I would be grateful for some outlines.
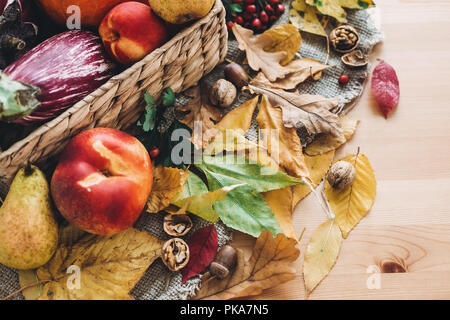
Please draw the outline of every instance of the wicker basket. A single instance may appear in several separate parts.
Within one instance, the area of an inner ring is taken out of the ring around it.
[[[55,119],[41,126],[24,139],[18,142],[0,154],[0,180],[8,184],[18,169],[27,161],[39,164],[45,163],[49,158],[58,154],[72,137],[84,130],[95,127],[106,127],[124,129],[136,122],[143,109],[143,91],[147,90],[154,98],[158,98],[164,89],[170,87],[176,92],[181,92],[196,84],[200,79],[225,59],[227,51],[227,39],[228,35],[225,20],[225,10],[220,0],[216,0],[215,6],[208,15],[177,35],[162,47],[154,51],[142,60],[120,74],[112,78],[108,82]]]

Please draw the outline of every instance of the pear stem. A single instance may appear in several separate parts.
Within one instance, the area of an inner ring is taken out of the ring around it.
[[[34,169],[32,167],[30,162],[27,162],[27,163],[24,169],[24,173],[26,177],[28,177],[34,173]]]

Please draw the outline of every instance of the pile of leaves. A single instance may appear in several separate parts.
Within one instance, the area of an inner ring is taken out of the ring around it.
[[[164,118],[164,108],[175,105],[173,92],[166,90],[159,105],[146,93],[146,109],[138,123],[139,138],[150,149],[157,147],[163,149],[154,163],[154,184],[144,214],[160,214],[195,215],[209,222],[208,226],[193,233],[188,240],[191,256],[188,264],[182,271],[183,283],[192,277],[201,276],[202,284],[194,299],[230,299],[258,295],[264,290],[295,278],[296,271],[291,264],[299,258],[298,238],[293,225],[293,212],[298,203],[312,191],[326,213],[326,219],[313,233],[306,250],[303,267],[303,276],[308,296],[328,274],[337,260],[343,240],[369,211],[374,202],[376,191],[376,179],[368,158],[359,152],[347,156],[340,160],[350,162],[356,170],[356,177],[351,187],[344,190],[334,190],[324,178],[333,162],[335,152],[351,138],[357,129],[358,121],[333,113],[339,103],[339,99],[299,93],[296,88],[308,78],[320,80],[322,73],[332,66],[307,57],[295,58],[302,41],[298,26],[285,25],[270,29],[259,36],[253,36],[253,31],[235,24],[232,29],[241,50],[246,51],[246,62],[257,74],[243,90],[251,93],[253,97],[225,115],[209,101],[209,89],[204,82],[184,93],[191,98],[186,105],[175,107],[185,115],[163,130],[157,126]],[[132,299],[129,293],[152,263],[160,257],[164,242],[147,233],[133,229],[108,237],[93,236],[69,226],[61,229],[59,248],[50,262],[34,272],[21,273],[22,285],[32,284],[33,290],[24,292],[27,298],[52,299]],[[214,225],[220,219],[226,226],[256,238],[251,257],[246,261],[243,251],[238,248],[237,265],[226,279],[221,280],[208,273],[208,266],[214,259],[218,251],[217,231]],[[341,1],[342,5],[331,6],[331,1],[296,1],[292,4],[295,11],[303,10],[302,17],[309,22],[320,21],[318,13],[332,16],[342,23],[346,20],[342,6],[347,7],[353,1]],[[79,290],[68,290],[67,285],[70,275],[68,268],[74,264],[83,270],[82,282]],[[174,164],[170,156],[181,141],[191,150],[188,163]],[[195,134],[173,142],[170,135],[176,128],[183,128]],[[249,140],[246,135],[252,124],[255,118],[261,133],[256,141]],[[372,5],[372,1],[358,1],[359,8]],[[202,123],[201,135],[196,134],[196,123]],[[305,146],[304,139],[310,142]]]

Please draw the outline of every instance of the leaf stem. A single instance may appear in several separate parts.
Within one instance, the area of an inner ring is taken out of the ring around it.
[[[50,280],[41,280],[36,282],[35,282],[24,287],[23,287],[20,289],[1,299],[3,301],[9,300],[11,298],[15,296],[25,290],[32,287],[46,283],[52,281]]]

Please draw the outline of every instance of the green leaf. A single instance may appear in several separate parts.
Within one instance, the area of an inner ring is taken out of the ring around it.
[[[249,185],[243,185],[232,190],[226,195],[225,200],[215,203],[213,209],[219,213],[221,221],[231,228],[251,235],[257,237],[266,229],[272,232],[274,236],[283,232],[270,207],[269,207],[260,193]],[[214,190],[218,190],[228,186],[233,186],[240,180],[224,176],[219,181],[211,171],[204,169],[210,189]]]
[[[143,132],[149,132],[153,130],[154,130],[156,124],[157,108],[153,99],[147,91],[144,95],[144,99],[146,103],[145,111],[142,115],[140,119],[138,120],[137,125],[138,127],[142,127]]]
[[[173,204],[177,205],[177,202],[190,197],[208,192],[208,188],[207,187],[200,177],[199,177],[191,172],[190,173],[188,179],[184,185],[182,191],[175,195],[175,196],[172,202]]]
[[[302,179],[292,177],[281,171],[277,171],[272,168],[258,164],[249,163],[247,159],[234,155],[226,155],[224,156],[204,156],[203,160],[203,164],[197,166],[203,171],[208,170],[216,180],[228,179],[232,179],[234,184],[246,183],[247,184],[259,192],[265,192],[292,186],[297,185],[304,184]]]
[[[175,95],[172,89],[171,88],[167,88],[163,91],[162,98],[162,105],[165,107],[170,107],[174,105],[175,103]]]
[[[231,7],[232,12],[237,13],[241,13],[243,12],[242,8],[240,4],[232,4]]]
[[[204,156],[202,165],[195,165],[204,172],[208,181],[209,189],[213,191],[221,189],[225,187],[241,185],[228,192],[224,201],[216,202],[213,207],[219,214],[222,221],[228,226],[236,230],[258,237],[263,230],[267,229],[271,231],[274,236],[283,232],[272,210],[268,205],[260,193],[292,186],[294,185],[303,184],[303,180],[291,177],[286,174],[258,164],[248,163],[247,159],[234,155],[226,155],[222,157]]]

